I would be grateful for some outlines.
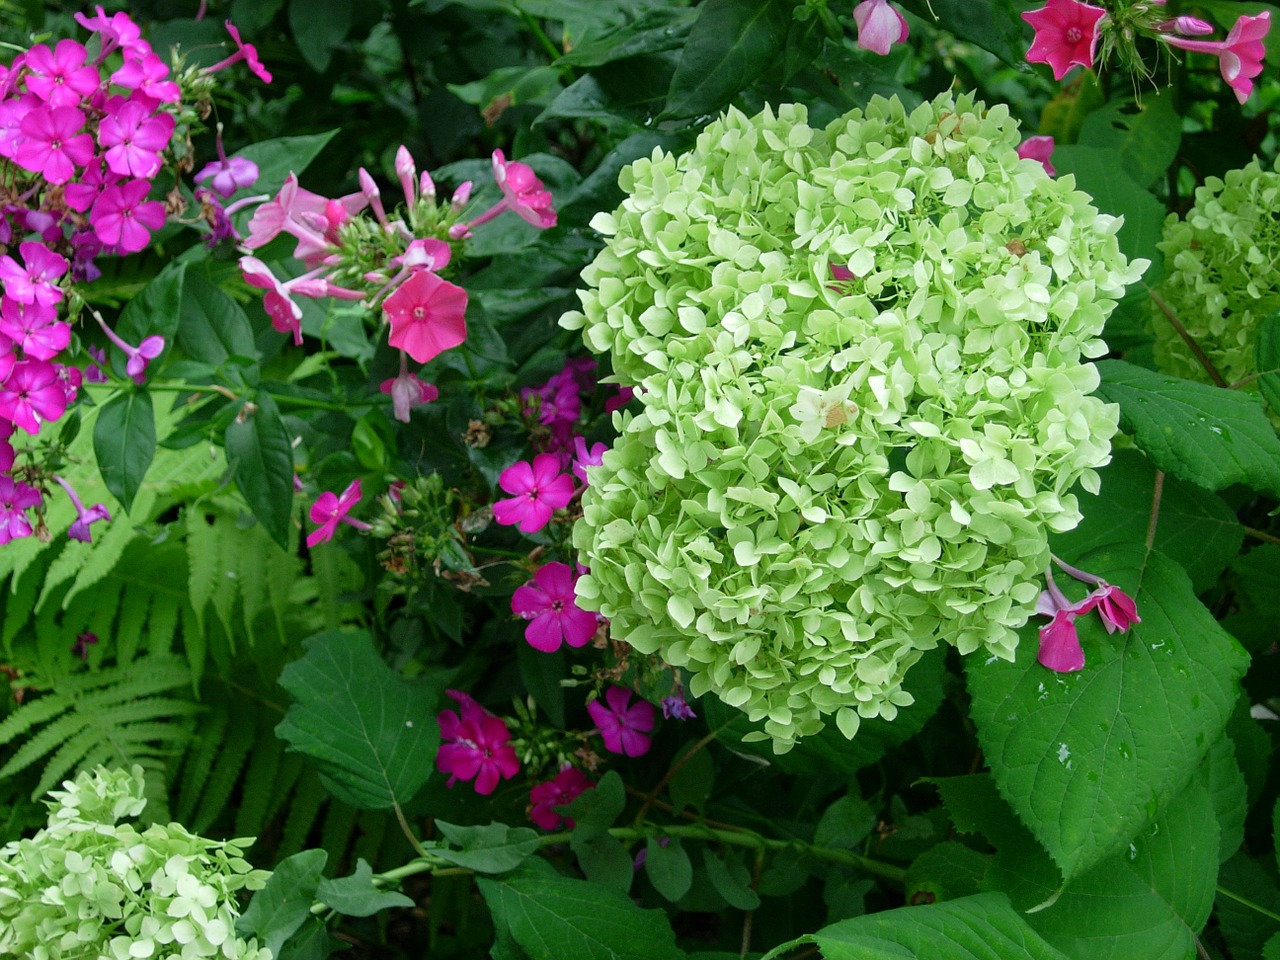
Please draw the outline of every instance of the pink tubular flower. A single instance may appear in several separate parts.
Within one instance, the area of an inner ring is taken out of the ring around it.
[[[1056,176],[1056,170],[1052,164],[1050,159],[1055,147],[1055,139],[1051,136],[1032,136],[1023,141],[1017,149],[1017,155],[1023,159],[1030,159],[1040,162],[1049,176]]]
[[[100,146],[106,149],[104,157],[109,169],[116,175],[150,179],[155,176],[162,166],[161,153],[167,146],[175,128],[175,121],[172,115],[165,113],[153,114],[152,110],[138,101],[126,101],[100,121],[98,137]]]
[[[69,324],[57,322],[54,309],[39,303],[21,304],[7,296],[0,297],[0,333],[9,338],[20,348],[25,356],[43,360],[52,360],[70,344],[71,330]],[[0,373],[8,373],[0,360]]]
[[[527,222],[543,230],[557,225],[557,218],[552,197],[536,174],[528,165],[515,161],[507,161],[501,150],[495,150],[492,156],[494,177],[503,193],[502,199],[468,223],[458,223],[450,228],[450,235],[454,240],[468,236],[471,230],[493,219],[505,210],[511,210]],[[453,196],[455,208],[461,205],[470,192],[470,183],[464,183]]]
[[[74,18],[86,30],[99,34],[102,48],[98,56],[98,62],[102,63],[116,48],[122,48],[126,55],[142,55],[151,51],[150,45],[140,38],[140,28],[122,11],[108,17],[101,5],[95,5],[96,16],[91,18],[81,13],[74,13]]]
[[[15,482],[10,476],[0,476],[0,545],[8,543],[13,540],[28,537],[33,532],[26,510],[36,507],[43,501],[39,491],[20,481]]]
[[[1052,621],[1039,629],[1039,648],[1037,658],[1041,665],[1056,672],[1074,672],[1083,669],[1085,662],[1084,653],[1079,641],[1074,621],[1075,615],[1066,609],[1053,614]]]
[[[238,30],[228,19],[224,25],[237,47],[236,52],[223,60],[205,69],[205,73],[212,74],[227,68],[241,61],[245,61],[247,68],[266,84],[271,84],[273,77],[260,61],[255,46],[242,41]]]
[[[425,363],[444,351],[463,343],[466,338],[465,314],[468,297],[465,290],[424,269],[415,271],[382,305],[391,328],[389,344],[405,351],[418,363]]]
[[[1075,619],[1096,609],[1108,633],[1126,632],[1133,623],[1140,622],[1134,600],[1117,587],[1096,576],[1069,565],[1053,556],[1054,562],[1072,577],[1094,585],[1095,589],[1081,601],[1072,603],[1057,586],[1050,571],[1046,571],[1046,589],[1039,598],[1035,612],[1052,618],[1050,622],[1040,628],[1038,660],[1043,666],[1058,672],[1073,672],[1084,668],[1085,658],[1076,632]]]
[[[69,538],[85,542],[92,542],[92,537],[90,531],[91,524],[100,520],[111,521],[111,516],[105,505],[100,503],[88,508],[84,506],[75,491],[68,482],[61,477],[55,475],[54,479],[61,486],[68,496],[77,512],[77,518],[71,525],[68,531]]]
[[[136,348],[125,341],[110,328],[96,311],[94,316],[106,335],[126,356],[126,374],[139,385],[145,382],[146,371],[151,360],[155,359],[163,353],[166,341],[160,336],[151,336],[144,338]]]
[[[1210,34],[1214,32],[1213,25],[1193,16],[1180,16],[1161,22],[1155,25],[1156,30],[1166,33],[1173,33],[1185,36],[1201,36]]]
[[[69,265],[66,259],[39,242],[30,241],[19,244],[19,248],[25,267],[20,267],[8,254],[0,258],[0,280],[3,284],[5,295],[17,303],[52,307],[63,299],[63,290],[54,282],[65,274]]]
[[[494,520],[503,525],[517,525],[522,533],[531,533],[540,530],[549,522],[555,510],[565,507],[573,497],[574,487],[572,477],[560,472],[560,460],[554,453],[536,455],[532,463],[521,461],[503,471],[499,479],[500,488],[514,496],[493,503]]]
[[[629,689],[612,685],[605,693],[604,704],[598,698],[586,706],[602,737],[606,750],[635,758],[647,752],[651,744],[651,738],[646,734],[654,728],[655,710],[653,705],[642,699],[631,705],[633,692]]]
[[[529,819],[537,826],[548,831],[556,830],[563,824],[572,830],[575,825],[574,821],[558,812],[556,808],[568,804],[588,789],[594,788],[595,784],[580,770],[566,763],[553,779],[533,786],[530,793]]]
[[[27,170],[41,174],[51,184],[64,184],[75,175],[76,168],[85,166],[94,155],[93,138],[87,133],[81,133],[85,123],[84,115],[76,107],[38,108],[30,109],[22,119],[19,128],[25,139],[16,146],[13,157],[15,163]]]
[[[394,167],[400,183],[407,207],[412,208],[416,201],[415,187],[416,183],[416,168],[412,156],[406,147],[402,143],[397,150]]]
[[[114,247],[122,253],[132,253],[144,249],[150,241],[152,231],[157,230],[165,223],[164,203],[144,200],[152,187],[147,180],[133,180],[122,184],[106,187],[95,202],[89,215],[90,224],[104,245]]]
[[[1117,587],[1109,583],[1104,579],[1072,566],[1054,557],[1054,562],[1065,572],[1076,579],[1093,585],[1095,589],[1081,603],[1081,612],[1096,608],[1108,633],[1113,633],[1118,630],[1123,633],[1134,623],[1142,621],[1137,614],[1135,601]]]
[[[520,770],[520,761],[509,743],[510,731],[502,720],[488,712],[466,693],[447,689],[447,694],[460,704],[460,715],[452,710],[444,710],[437,717],[443,740],[436,757],[437,768],[450,775],[446,786],[451,787],[459,780],[474,780],[477,794],[490,795],[502,779],[512,779]]]
[[[313,505],[310,512],[311,522],[321,525],[308,536],[306,542],[308,547],[312,548],[331,539],[340,521],[361,530],[369,530],[369,525],[346,516],[350,510],[361,500],[362,494],[361,482],[359,478],[353,480],[340,496],[329,492],[322,493]]]
[[[530,621],[525,632],[526,639],[532,647],[542,652],[554,652],[564,643],[576,648],[585,645],[596,632],[598,621],[595,614],[581,609],[576,605],[574,586],[576,579],[570,567],[562,562],[550,562],[539,568],[531,582],[516,588],[510,605],[514,614]]]
[[[0,387],[0,416],[34,436],[39,433],[41,423],[58,420],[66,410],[67,396],[57,366],[45,361],[30,359],[15,363],[8,377]]]
[[[1232,89],[1239,103],[1245,103],[1253,91],[1253,79],[1261,73],[1265,50],[1263,40],[1270,28],[1270,12],[1265,10],[1255,16],[1242,15],[1235,23],[1224,41],[1192,40],[1174,36],[1161,37],[1168,45],[1189,51],[1210,53],[1219,57],[1219,67],[1222,77]]]
[[[863,0],[854,8],[853,15],[858,29],[857,46],[883,56],[888,54],[892,44],[907,41],[909,29],[904,17],[885,0]]]
[[[1099,24],[1107,14],[1105,9],[1073,0],[1048,0],[1047,5],[1041,9],[1022,13],[1020,17],[1033,26],[1035,33],[1034,40],[1026,55],[1027,62],[1050,64],[1055,80],[1061,80],[1073,64],[1092,69],[1099,36]]]

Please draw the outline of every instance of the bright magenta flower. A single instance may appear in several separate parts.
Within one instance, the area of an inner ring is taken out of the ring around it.
[[[1040,644],[1037,659],[1041,665],[1056,672],[1074,672],[1083,669],[1085,662],[1084,653],[1079,641],[1074,620],[1076,615],[1066,610],[1062,610],[1054,614],[1051,622],[1039,629]]]
[[[0,388],[0,415],[33,436],[39,433],[41,423],[56,420],[62,416],[67,406],[67,396],[57,366],[41,360],[30,359],[15,363],[9,375]]]
[[[436,757],[437,768],[450,775],[446,785],[451,788],[458,780],[475,780],[475,791],[482,795],[490,795],[502,779],[510,779],[520,771],[520,761],[509,743],[510,731],[502,720],[488,712],[466,693],[447,689],[447,694],[460,704],[460,715],[452,710],[444,710],[437,717],[443,740]]]
[[[52,107],[73,107],[79,105],[83,99],[98,89],[100,82],[99,72],[94,66],[85,66],[87,55],[86,47],[73,40],[65,39],[58,42],[54,50],[43,44],[33,46],[27,53],[25,59],[26,72],[25,79],[27,89]]]
[[[115,247],[122,253],[132,253],[144,249],[150,241],[151,232],[163,226],[166,217],[163,202],[145,200],[151,185],[147,180],[133,180],[122,184],[106,187],[94,204],[89,216],[90,223],[104,245]]]
[[[205,69],[204,73],[213,73],[218,72],[240,61],[244,61],[249,70],[265,83],[270,84],[273,78],[271,74],[264,66],[259,59],[255,46],[243,42],[237,28],[228,20],[223,24],[237,46],[237,51],[225,59]]]
[[[558,812],[555,808],[566,805],[596,785],[580,770],[566,763],[552,780],[535,785],[531,790],[530,799],[529,819],[544,830],[553,831],[565,823],[571,830],[575,825],[574,821]]]
[[[603,462],[603,456],[608,450],[607,445],[601,442],[594,443],[588,451],[585,440],[582,436],[574,436],[574,453],[573,474],[584,484],[589,484],[586,467],[593,466],[601,466]]]
[[[1035,28],[1034,42],[1026,55],[1027,62],[1050,64],[1055,80],[1061,80],[1073,64],[1092,68],[1099,37],[1099,24],[1106,15],[1105,9],[1073,0],[1048,0],[1047,5],[1041,9],[1022,13],[1021,17]]]
[[[853,9],[853,15],[858,29],[857,46],[883,56],[888,54],[892,44],[906,41],[910,32],[904,17],[885,0],[864,0]]]
[[[597,631],[598,619],[594,613],[582,610],[577,606],[574,586],[576,579],[570,567],[562,562],[550,562],[539,568],[532,581],[517,588],[512,596],[511,609],[516,615],[530,621],[525,632],[526,639],[532,647],[542,652],[554,652],[564,643],[576,648],[585,645]]]
[[[1032,136],[1023,141],[1017,149],[1017,155],[1024,159],[1032,159],[1040,162],[1049,176],[1056,176],[1056,170],[1052,164],[1050,159],[1055,148],[1055,139],[1051,136]]]
[[[603,739],[605,748],[610,752],[623,754],[632,758],[641,756],[649,750],[652,739],[646,734],[654,728],[655,710],[653,705],[642,699],[631,705],[633,692],[629,689],[612,685],[605,693],[604,702],[597,699],[586,706]]]
[[[309,519],[320,526],[307,537],[306,543],[309,548],[313,548],[319,544],[330,540],[340,522],[365,530],[369,529],[369,525],[346,516],[361,499],[362,495],[361,481],[357,477],[339,496],[327,491],[321,494],[311,508]]]
[[[1036,613],[1052,617],[1050,624],[1040,627],[1038,659],[1043,666],[1058,672],[1069,672],[1081,670],[1086,662],[1078,638],[1075,623],[1076,618],[1096,609],[1108,633],[1127,631],[1132,624],[1140,621],[1134,600],[1117,587],[1096,576],[1069,565],[1054,557],[1054,562],[1072,577],[1094,585],[1095,589],[1079,602],[1072,603],[1057,586],[1050,571],[1046,572],[1046,589],[1038,599]]]
[[[465,290],[424,269],[415,271],[382,305],[390,325],[389,344],[405,351],[418,363],[425,363],[444,351],[463,343],[466,338],[465,314],[468,296]]]
[[[410,423],[412,407],[433,402],[439,397],[439,391],[437,387],[421,379],[407,370],[407,364],[402,362],[402,369],[397,377],[384,380],[380,386],[380,392],[391,395],[393,402],[393,415],[399,422]],[[402,361],[406,355],[402,353]]]
[[[1270,12],[1265,10],[1255,16],[1240,16],[1224,41],[1202,41],[1173,36],[1161,37],[1171,46],[1195,52],[1203,52],[1218,56],[1221,75],[1233,90],[1238,101],[1243,105],[1252,93],[1253,79],[1260,74],[1266,50],[1263,40],[1270,28]]]
[[[137,91],[154,100],[166,103],[176,103],[182,98],[179,84],[168,79],[170,73],[169,68],[160,57],[149,51],[143,52],[138,48],[132,55],[126,56],[123,66],[114,72],[110,79],[121,87]]]
[[[68,531],[69,538],[87,542],[92,542],[90,528],[91,524],[101,520],[110,521],[111,517],[107,508],[102,503],[86,508],[70,484],[61,477],[55,475],[54,479],[65,491],[77,512],[77,518],[71,525]]]
[[[515,496],[493,503],[494,520],[503,525],[517,525],[520,532],[531,533],[540,530],[549,522],[554,511],[567,506],[573,495],[574,487],[573,479],[560,471],[560,459],[555,454],[545,453],[535,457],[532,463],[521,461],[503,471],[499,479],[500,488]]]
[[[3,284],[5,295],[17,303],[52,307],[61,301],[64,295],[62,289],[54,282],[65,274],[69,265],[66,259],[39,242],[29,241],[19,244],[19,250],[25,266],[20,266],[8,254],[0,258],[0,280]]]
[[[21,120],[20,129],[25,139],[16,145],[13,158],[17,164],[27,170],[41,174],[51,184],[64,184],[75,175],[76,168],[85,166],[94,155],[93,137],[81,131],[86,120],[80,110],[74,107],[52,108],[40,107],[29,110]]]
[[[541,181],[528,165],[515,161],[507,161],[501,150],[495,150],[492,156],[492,165],[495,178],[502,191],[508,208],[532,225],[544,230],[557,224],[557,216],[552,204],[552,197]]]
[[[7,296],[0,297],[0,333],[9,338],[20,348],[25,356],[43,360],[52,360],[70,344],[71,329],[68,323],[58,322],[55,310],[51,307],[38,303],[20,303]],[[7,372],[0,361],[0,372]]]
[[[16,482],[9,476],[0,476],[0,545],[32,535],[32,527],[25,511],[39,505],[43,501],[38,491],[23,482]]]
[[[100,121],[98,137],[100,146],[107,148],[104,156],[109,169],[117,175],[144,178],[153,178],[162,166],[161,153],[167,146],[175,128],[174,117],[167,113],[156,113],[138,101],[126,101]]]

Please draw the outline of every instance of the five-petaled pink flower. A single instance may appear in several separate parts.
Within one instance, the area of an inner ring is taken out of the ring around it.
[[[0,415],[33,436],[39,433],[41,423],[58,420],[65,411],[68,400],[58,366],[45,361],[28,359],[16,363],[0,389]]]
[[[50,184],[64,184],[75,175],[76,168],[85,166],[94,155],[93,136],[80,132],[86,123],[83,113],[75,107],[38,107],[32,109],[23,117],[19,126],[24,138],[15,148],[13,159],[20,166],[27,170],[41,174]]]
[[[580,770],[566,763],[553,779],[533,786],[530,793],[529,819],[544,830],[557,830],[563,823],[572,829],[575,825],[573,820],[558,812],[556,808],[568,804],[588,789],[596,785]]]
[[[574,586],[576,579],[571,568],[562,562],[549,562],[535,572],[533,581],[522,585],[515,590],[511,603],[513,613],[529,621],[525,631],[526,639],[532,647],[543,652],[554,652],[564,643],[572,647],[583,647],[596,632],[599,622],[596,614],[577,607]]]
[[[65,274],[69,265],[65,258],[49,249],[42,243],[30,241],[19,244],[19,250],[26,266],[20,266],[8,254],[0,258],[0,280],[3,284],[5,295],[19,304],[38,304],[45,307],[50,307],[60,302],[64,295],[62,289],[54,282]]]
[[[612,685],[605,693],[604,702],[598,699],[588,704],[587,709],[601,735],[606,750],[635,758],[647,752],[651,744],[651,738],[646,734],[653,729],[655,718],[655,707],[644,699],[631,704],[633,692],[629,689]]]
[[[1027,62],[1050,64],[1055,80],[1061,80],[1074,64],[1091,69],[1099,39],[1099,25],[1107,14],[1105,9],[1074,0],[1048,0],[1047,5],[1041,9],[1022,13],[1021,17],[1033,26],[1035,33],[1034,40],[1026,55]]]
[[[1040,162],[1048,175],[1052,177],[1056,175],[1056,170],[1051,162],[1051,157],[1055,147],[1055,139],[1051,136],[1042,135],[1029,137],[1020,144],[1016,151],[1017,155],[1023,159],[1030,159]]]
[[[495,178],[502,191],[508,208],[532,225],[544,230],[557,224],[557,216],[552,204],[552,196],[545,188],[542,182],[528,165],[515,161],[507,161],[501,150],[495,150],[492,156],[492,165]]]
[[[165,219],[164,203],[145,200],[152,186],[147,180],[133,180],[121,184],[106,187],[95,202],[88,218],[102,244],[116,248],[122,253],[132,253],[144,249],[150,241],[150,232],[163,226]]]
[[[413,272],[382,305],[390,325],[389,345],[405,351],[418,363],[425,363],[439,354],[464,342],[466,338],[465,314],[468,296],[466,291],[425,268]]]
[[[1264,10],[1255,16],[1240,15],[1224,41],[1205,41],[1173,36],[1161,36],[1171,46],[1191,51],[1208,53],[1219,57],[1219,70],[1241,104],[1247,101],[1253,90],[1253,79],[1259,75],[1266,52],[1263,40],[1270,28],[1270,11]]]
[[[532,463],[521,461],[503,471],[499,479],[500,488],[514,496],[493,503],[494,520],[503,525],[517,525],[520,532],[531,533],[540,530],[549,522],[554,511],[567,506],[574,493],[573,479],[560,471],[560,459],[554,453],[537,454]]]
[[[101,120],[98,133],[99,144],[106,149],[104,157],[109,169],[117,175],[144,178],[153,178],[162,166],[161,152],[167,147],[175,129],[175,121],[172,115],[165,113],[154,114],[148,107],[137,101],[128,101],[121,104]]]
[[[74,107],[99,88],[100,76],[96,67],[85,65],[87,51],[83,45],[71,39],[64,39],[58,42],[54,51],[44,44],[34,45],[25,55],[26,74],[25,79],[27,89],[52,107]]]
[[[362,494],[361,482],[358,477],[350,483],[340,496],[326,491],[319,496],[310,511],[310,520],[320,526],[307,537],[306,543],[309,548],[313,548],[319,544],[330,540],[340,522],[350,525],[362,530],[369,530],[369,525],[347,516],[350,510],[361,500]]]
[[[0,545],[8,543],[12,540],[30,536],[33,531],[26,510],[36,507],[43,501],[39,492],[27,484],[20,481],[15,482],[10,476],[0,476]]]
[[[904,17],[885,0],[862,0],[852,11],[858,29],[857,46],[880,55],[888,55],[892,44],[906,41],[910,32]]]
[[[447,694],[460,704],[460,714],[452,710],[444,710],[437,717],[443,740],[436,757],[437,768],[450,775],[446,786],[451,787],[459,780],[475,780],[475,791],[482,795],[490,795],[502,779],[510,779],[519,772],[520,762],[509,742],[511,733],[503,721],[486,710],[467,694],[456,690],[446,690]]]

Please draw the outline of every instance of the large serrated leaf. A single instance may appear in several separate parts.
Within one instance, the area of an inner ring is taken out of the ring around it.
[[[1233,391],[1159,374],[1116,359],[1098,363],[1102,381],[1097,392],[1103,399],[1120,404],[1122,429],[1132,433],[1136,442],[1158,468],[1170,474],[1215,491],[1240,482],[1258,490],[1280,495],[1280,442],[1257,397],[1238,390]]]
[[[1107,635],[1093,614],[1076,621],[1088,662],[1080,673],[1053,673],[1036,662],[1036,624],[1024,628],[1016,663],[970,658],[966,673],[978,735],[1000,790],[1069,880],[1126,848],[1133,838],[1186,783],[1230,718],[1248,658],[1237,642],[1226,633],[1196,597],[1185,573],[1168,559],[1135,545],[1101,550],[1082,560],[1090,571],[1125,589],[1136,601],[1141,621],[1124,634]]]
[[[314,760],[326,790],[341,801],[360,809],[385,809],[409,801],[431,774],[440,737],[433,710],[440,690],[404,680],[387,666],[376,652],[368,633],[333,631],[306,640],[306,656],[285,668],[278,682],[295,700],[283,721],[276,727],[277,735]]]
[[[671,84],[664,116],[671,118],[699,116],[718,110],[769,67],[782,51],[791,17],[791,6],[781,0],[706,0],[700,7]]]

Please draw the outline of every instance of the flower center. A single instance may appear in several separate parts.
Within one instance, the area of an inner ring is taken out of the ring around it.
[[[1067,29],[1065,36],[1068,43],[1073,44],[1079,43],[1083,39],[1084,33],[1082,29],[1078,26],[1072,26]]]

